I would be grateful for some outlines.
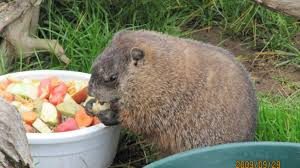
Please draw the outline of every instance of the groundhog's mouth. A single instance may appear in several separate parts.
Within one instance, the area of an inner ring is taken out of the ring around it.
[[[109,102],[101,102],[94,98],[92,98],[84,106],[88,114],[92,116],[97,116],[104,125],[109,126],[115,125],[119,124],[118,117],[118,100],[116,100]]]

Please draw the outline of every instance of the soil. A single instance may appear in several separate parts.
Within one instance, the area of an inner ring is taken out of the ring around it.
[[[228,50],[233,53],[236,57],[245,67],[250,74],[253,81],[254,81],[256,89],[259,92],[276,94],[280,94],[284,96],[288,96],[295,92],[296,90],[300,89],[300,68],[295,65],[276,66],[282,62],[282,58],[275,53],[271,52],[261,52],[250,49],[245,46],[242,41],[228,37],[222,35],[221,31],[216,28],[207,28],[192,34],[191,38],[216,45],[224,48]],[[296,46],[298,44],[300,49],[300,34],[295,37]]]

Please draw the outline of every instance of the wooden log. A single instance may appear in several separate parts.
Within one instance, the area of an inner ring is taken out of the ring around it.
[[[36,38],[37,31],[39,18],[41,0],[14,0],[6,1],[0,0],[0,51],[0,56],[2,56],[2,61],[4,65],[11,65],[18,57],[26,58],[32,55],[36,52],[48,52],[52,53],[57,56],[60,60],[66,64],[70,64],[70,59],[66,56],[63,47],[59,44],[57,40],[44,39]],[[8,66],[5,69],[10,69]]]
[[[10,105],[0,98],[0,168],[33,168],[32,159],[30,155],[29,147],[24,127],[22,123],[21,117],[19,113],[14,107]]]
[[[264,6],[272,10],[284,13],[285,14],[295,17],[299,19],[300,19],[300,0],[254,0],[255,2]]]

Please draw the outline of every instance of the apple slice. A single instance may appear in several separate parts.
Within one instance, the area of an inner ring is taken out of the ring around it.
[[[38,119],[40,118],[36,119],[34,123],[32,125],[35,129],[42,133],[51,133],[52,132],[48,126],[40,119]]]
[[[33,111],[37,113],[38,115],[39,117],[42,111],[43,103],[48,101],[44,100],[46,99],[41,99],[39,98],[33,101]]]
[[[7,86],[6,91],[12,94],[13,94],[26,97],[33,99],[33,100],[38,98],[38,87],[35,86],[31,83],[13,83]]]
[[[42,108],[40,116],[41,120],[42,120],[46,123],[50,125],[56,125],[58,122],[58,114],[55,106],[50,103],[46,102],[44,102],[42,106]]]
[[[19,101],[12,101],[10,104],[14,106],[16,109],[17,107],[17,111],[22,114],[22,113],[26,112],[30,112],[33,111],[33,108],[25,105],[23,104]]]
[[[83,102],[87,99],[88,95],[88,87],[85,87],[83,88],[74,94],[72,96],[73,99],[79,104]]]
[[[78,103],[67,93],[64,98],[63,102],[68,102],[69,101],[76,104]]]

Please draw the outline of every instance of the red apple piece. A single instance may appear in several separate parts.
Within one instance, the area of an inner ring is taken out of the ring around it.
[[[72,95],[72,98],[79,104],[83,102],[87,99],[88,95],[88,89],[89,88],[85,87],[83,88],[77,92]]]

